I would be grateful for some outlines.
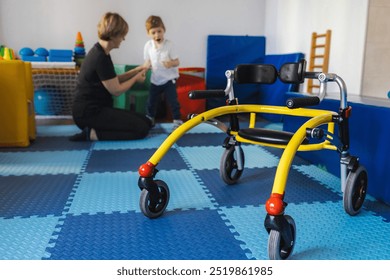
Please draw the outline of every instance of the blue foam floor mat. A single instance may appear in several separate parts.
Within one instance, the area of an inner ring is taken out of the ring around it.
[[[38,126],[38,138],[27,148],[0,148],[0,259],[5,260],[173,260],[237,260],[268,259],[267,252],[268,235],[263,225],[266,213],[264,205],[270,194],[281,150],[250,145],[242,145],[245,155],[245,169],[239,184],[227,186],[219,177],[219,163],[223,150],[222,145],[225,135],[213,126],[202,124],[194,128],[177,141],[158,165],[159,172],[157,177],[168,184],[171,194],[170,202],[163,216],[157,219],[147,219],[139,209],[138,167],[145,163],[171,132],[172,124],[158,124],[146,139],[134,141],[68,142],[67,137],[78,130],[73,125],[57,126]],[[294,218],[297,228],[296,244],[291,260],[390,260],[390,207],[368,196],[359,215],[352,217],[344,212],[339,178],[296,156],[289,175],[285,198],[288,203],[286,213]],[[277,124],[268,124],[269,127],[278,128]]]

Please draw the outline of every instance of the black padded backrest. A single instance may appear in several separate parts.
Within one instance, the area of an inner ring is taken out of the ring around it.
[[[234,73],[234,81],[240,84],[272,84],[276,81],[278,74],[276,69],[273,65],[267,64],[241,64],[236,66]]]
[[[303,58],[301,61],[292,63],[286,63],[282,65],[279,71],[279,78],[282,82],[287,83],[295,84],[299,84],[304,82],[305,74],[306,62]]]

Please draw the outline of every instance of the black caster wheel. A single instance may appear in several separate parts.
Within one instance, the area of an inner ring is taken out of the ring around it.
[[[235,150],[235,146],[229,146],[231,147],[225,149],[220,162],[220,176],[223,181],[227,184],[232,185],[230,184],[235,184],[239,179],[241,176],[243,172],[243,168],[240,170],[238,170],[237,161],[237,156],[241,156],[243,165],[244,168],[244,154],[243,150],[241,146],[239,146],[239,151],[240,155],[237,155],[236,151]]]
[[[346,180],[346,184],[343,196],[343,202],[345,211],[350,215],[353,216],[359,213],[360,211],[366,196],[367,187],[368,183],[368,177],[366,169],[362,166],[359,166],[355,171],[351,171],[348,175]]]
[[[279,231],[275,230],[270,230],[269,234],[268,245],[268,255],[270,260],[284,260],[288,258],[292,253],[294,248],[296,235],[296,226],[294,221],[292,217],[285,215],[285,219],[287,220],[288,224],[289,225],[293,235],[292,244],[286,244],[286,243],[283,239],[282,235]]]
[[[154,182],[156,185],[156,189],[151,191],[144,189],[142,190],[139,203],[140,204],[140,208],[142,212],[146,217],[151,218],[157,218],[162,215],[166,208],[168,204],[170,196],[169,188],[165,182],[161,180],[155,180]]]

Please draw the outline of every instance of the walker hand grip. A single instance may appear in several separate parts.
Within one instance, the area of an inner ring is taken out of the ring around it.
[[[320,103],[320,98],[316,96],[313,96],[309,97],[303,97],[289,98],[286,102],[286,106],[291,109],[317,105]]]
[[[196,99],[213,98],[220,98],[225,96],[226,94],[224,90],[193,90],[195,91],[190,91],[188,95],[190,99]]]

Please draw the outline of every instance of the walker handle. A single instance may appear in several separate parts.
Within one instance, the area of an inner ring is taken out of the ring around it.
[[[196,90],[190,91],[188,95],[190,99],[197,99],[214,98],[220,98],[226,96],[226,94],[224,90],[219,90],[215,89],[217,90]]]
[[[310,96],[308,97],[301,97],[289,98],[286,102],[286,106],[291,109],[304,107],[318,105],[320,102],[320,98],[316,96]]]

